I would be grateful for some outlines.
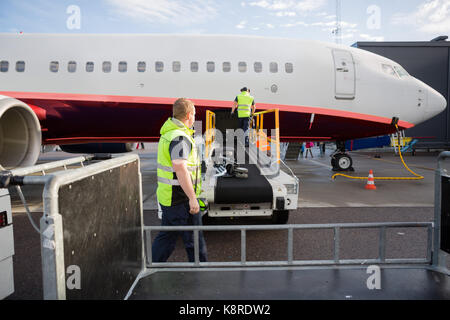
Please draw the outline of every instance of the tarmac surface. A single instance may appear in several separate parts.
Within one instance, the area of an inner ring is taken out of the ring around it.
[[[364,188],[366,181],[359,181],[338,177],[335,181],[331,181],[332,172],[329,157],[333,150],[327,148],[325,157],[320,157],[319,149],[313,149],[314,158],[286,162],[300,180],[299,209],[290,213],[288,224],[356,223],[371,222],[432,222],[434,217],[434,171],[437,166],[437,153],[419,153],[415,156],[405,155],[405,161],[411,169],[426,178],[420,181],[375,181],[378,190],[368,190]],[[14,190],[10,189],[13,205],[13,216],[15,247],[14,265],[15,293],[7,299],[42,299],[42,283],[39,236],[32,227],[18,196]],[[386,258],[424,258],[426,254],[427,231],[422,228],[394,228],[387,231],[386,240]],[[377,151],[375,152],[351,152],[355,170],[351,175],[367,177],[369,170],[373,170],[375,176],[394,177],[412,177],[404,168],[399,158],[391,153]],[[282,260],[286,259],[287,231],[249,231],[247,235],[247,261]],[[296,230],[294,234],[294,260],[306,260],[333,259],[333,230]],[[145,149],[134,151],[140,155],[143,184],[144,218],[145,225],[160,225],[156,209],[156,144],[145,144]],[[342,230],[340,251],[341,259],[369,259],[378,257],[378,232],[374,229]],[[209,261],[240,261],[240,233],[235,232],[205,232]],[[42,215],[42,188],[35,186],[24,186],[22,190],[37,222]],[[61,152],[42,153],[39,162],[47,162],[75,156]],[[169,261],[188,261],[180,238],[177,246]],[[226,224],[252,224],[265,223],[260,220],[226,220]],[[444,164],[444,168],[450,168],[450,161]]]

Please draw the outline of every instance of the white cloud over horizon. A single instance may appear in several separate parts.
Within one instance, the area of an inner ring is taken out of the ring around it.
[[[291,15],[293,11],[300,14],[304,14],[322,8],[327,2],[327,0],[303,0],[299,1],[289,0],[261,0],[257,1],[254,1],[247,3],[249,6],[256,7],[273,11],[284,12],[289,12]]]
[[[199,24],[214,19],[218,14],[218,10],[214,2],[210,0],[153,0],[149,1],[143,0],[105,0],[116,14],[151,23],[169,23],[182,26],[183,25]]]
[[[450,33],[450,0],[426,0],[417,7],[415,11],[404,13],[399,13],[392,16],[391,23],[396,26],[406,25],[415,27],[417,31],[424,33]]]

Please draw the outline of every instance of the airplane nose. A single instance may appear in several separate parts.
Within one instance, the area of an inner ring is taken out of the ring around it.
[[[445,110],[447,106],[447,102],[445,98],[438,92],[433,89],[428,92],[428,103],[427,112],[434,116],[440,113]]]

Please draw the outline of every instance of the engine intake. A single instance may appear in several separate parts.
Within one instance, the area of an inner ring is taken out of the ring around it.
[[[41,144],[41,132],[39,120],[36,115],[30,107],[24,103],[16,99],[4,96],[0,96],[0,165],[6,168],[19,167],[34,165],[39,157]]]

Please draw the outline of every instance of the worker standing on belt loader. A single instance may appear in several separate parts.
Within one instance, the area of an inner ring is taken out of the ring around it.
[[[249,124],[251,119],[251,115],[255,112],[255,105],[254,98],[250,94],[250,89],[246,87],[241,89],[241,93],[235,98],[232,109],[231,113],[232,115],[237,107],[238,111],[239,125],[244,132],[245,138],[245,146],[248,147],[249,143],[248,130],[249,132]]]
[[[160,131],[161,137],[158,145],[157,162],[157,177],[158,181],[157,198],[162,210],[162,226],[202,225],[199,203],[197,198],[201,191],[201,168],[199,155],[193,138],[194,130],[190,129],[195,121],[195,105],[189,100],[182,98],[173,103],[173,116],[165,122]],[[166,262],[175,248],[177,237],[181,235],[185,246],[189,261],[195,263],[193,233],[189,231],[177,232],[173,231],[161,231],[154,240],[152,247],[152,262]],[[199,231],[199,259],[203,262],[207,262],[206,246],[202,231]]]

